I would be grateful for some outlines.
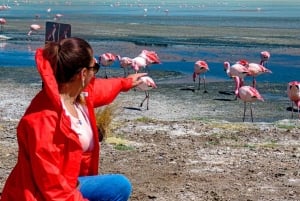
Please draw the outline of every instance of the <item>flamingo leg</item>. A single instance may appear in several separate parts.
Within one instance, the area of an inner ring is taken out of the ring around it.
[[[253,80],[252,85],[255,89],[256,87],[256,80],[254,76],[253,75]]]
[[[203,78],[204,84],[204,93],[208,93],[208,91],[206,89],[206,78],[204,74]]]
[[[252,104],[250,102],[250,107],[251,119],[252,123],[253,121],[253,115],[252,108]]]
[[[293,108],[293,102],[291,102],[291,117],[293,120],[293,111],[294,113]]]
[[[142,102],[141,101],[140,107],[142,107],[144,102],[149,99],[149,92],[145,91],[145,97]],[[147,106],[147,111],[148,109],[148,104]]]
[[[149,110],[149,104],[150,94],[151,93],[147,92],[148,96],[147,101],[147,110]]]
[[[245,121],[245,117],[246,109],[246,102],[244,102],[244,108],[243,119],[243,123]]]
[[[237,100],[238,99],[238,95],[236,93],[234,100]],[[235,91],[231,92],[234,94],[235,94]],[[238,87],[240,87],[239,85]],[[232,77],[232,79],[233,79],[233,78]]]
[[[104,67],[105,78],[107,79],[108,78],[106,70],[106,67]]]
[[[198,90],[200,90],[201,78],[199,75],[198,84]]]

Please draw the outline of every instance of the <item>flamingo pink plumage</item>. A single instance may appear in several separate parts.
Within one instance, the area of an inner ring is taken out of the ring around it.
[[[128,74],[129,68],[131,68],[132,63],[132,59],[128,57],[121,57],[120,60],[120,67],[124,69],[124,77],[126,77],[129,73]]]
[[[247,68],[243,65],[239,63],[236,63],[232,65],[227,61],[225,61],[224,64],[224,69],[229,77],[231,78],[238,77],[240,78],[239,85],[240,85],[239,87],[243,86],[244,84],[244,80],[245,76],[249,75],[249,69]],[[237,98],[238,97],[234,98],[237,99]]]
[[[152,64],[160,64],[160,59],[155,51],[142,50],[142,52],[136,57],[132,59],[132,67],[136,73],[142,68],[146,68]]]
[[[239,63],[234,63],[236,64],[230,65],[231,64],[227,61],[225,61],[224,64],[224,69],[229,77],[239,77],[241,79],[241,83],[240,83],[242,87],[244,80],[245,76],[249,75],[249,69],[247,68],[243,65]]]
[[[252,76],[253,78],[253,85],[252,85],[255,89],[256,87],[256,77],[262,74],[267,73],[272,73],[272,71],[262,65],[255,63],[249,63],[248,66],[249,72],[250,70],[249,76]]]
[[[31,24],[30,27],[30,29],[27,35],[29,36],[33,33],[32,32],[36,31],[36,32],[42,27],[40,25],[36,24]]]
[[[201,74],[203,74],[204,88],[204,93],[207,93],[206,86],[206,84],[205,73],[210,70],[209,69],[207,62],[202,60],[199,60],[195,62],[194,67],[193,80],[195,84],[196,79],[197,75],[199,77],[198,88],[198,90],[200,90]]]
[[[104,70],[105,68],[105,78],[107,78],[108,77],[106,72],[106,67],[112,66],[111,65],[118,59],[120,59],[120,56],[109,52],[102,54],[99,56],[99,64],[104,67],[105,67]]]
[[[288,96],[291,101],[292,107],[292,119],[293,117],[293,105],[294,103],[297,107],[299,120],[300,118],[300,82],[298,81],[291,81],[293,82],[289,82],[288,85],[287,92]]]
[[[272,73],[272,71],[260,64],[254,63],[250,63],[246,60],[241,60],[236,63],[238,63],[248,68],[249,72],[249,73],[246,75],[254,77],[253,78],[252,85],[255,89],[256,87],[256,77],[262,74],[267,73]]]
[[[240,78],[236,76],[234,78],[236,84],[236,88],[235,93],[237,97],[241,99],[244,103],[244,108],[243,119],[243,123],[245,119],[246,105],[248,101],[250,104],[251,119],[253,123],[252,101],[253,102],[254,102],[258,100],[263,101],[264,101],[263,97],[262,97],[258,91],[258,90],[251,86],[241,86],[240,83]]]
[[[157,88],[157,86],[153,79],[151,77],[147,76],[144,76],[140,78],[143,82],[136,87],[138,90],[143,91],[144,91],[146,96],[145,97],[142,102],[141,101],[140,107],[142,107],[144,102],[147,100],[147,111],[149,108],[149,101],[150,95],[149,90],[156,88]]]
[[[270,59],[271,54],[267,51],[262,51],[260,54],[261,59],[260,64],[261,65],[266,66],[266,62]]]
[[[2,33],[3,29],[3,28],[6,23],[6,19],[4,18],[0,18],[0,22],[1,28],[0,30]]]

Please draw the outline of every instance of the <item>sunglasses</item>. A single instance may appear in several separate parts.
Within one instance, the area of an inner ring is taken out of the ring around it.
[[[95,62],[94,65],[94,66],[87,67],[87,69],[92,69],[95,75],[99,70],[100,66],[99,64]]]

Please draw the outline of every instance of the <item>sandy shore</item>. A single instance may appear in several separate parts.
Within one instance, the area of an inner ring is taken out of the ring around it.
[[[286,85],[278,84],[260,83],[259,86],[266,101],[253,104],[254,116],[254,123],[251,123],[248,112],[245,123],[241,122],[243,103],[230,94],[234,86],[231,81],[223,82],[209,82],[207,88],[209,93],[203,93],[203,90],[192,92],[194,85],[182,77],[178,83],[158,82],[158,88],[150,92],[149,110],[145,110],[147,106],[139,107],[144,97],[144,92],[132,90],[119,96],[114,103],[116,107],[115,116],[111,125],[111,134],[116,140],[102,142],[101,163],[101,173],[117,172],[123,173],[129,177],[133,184],[133,191],[132,200],[274,200],[278,201],[289,200],[299,200],[300,190],[300,180],[299,163],[300,159],[299,138],[299,120],[291,118],[290,103],[285,94]],[[0,172],[1,190],[8,175],[15,163],[17,155],[16,128],[18,121],[32,98],[40,88],[40,84],[34,78],[32,83],[17,83],[12,80],[1,81],[2,90],[0,96]]]

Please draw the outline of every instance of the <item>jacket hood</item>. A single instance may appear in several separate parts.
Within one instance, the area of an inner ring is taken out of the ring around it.
[[[61,104],[60,99],[58,88],[58,85],[55,78],[53,70],[48,60],[43,57],[43,50],[42,48],[38,48],[36,51],[35,60],[36,61],[37,69],[41,77],[43,84],[43,90],[45,90],[50,99],[56,107],[60,107]]]

